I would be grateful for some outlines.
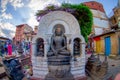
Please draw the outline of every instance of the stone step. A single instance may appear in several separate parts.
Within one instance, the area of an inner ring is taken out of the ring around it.
[[[48,68],[39,68],[33,67],[33,70],[45,71],[48,71]]]
[[[75,70],[70,72],[74,75],[78,75],[79,73],[79,75],[85,73],[85,70],[77,70],[75,71]]]
[[[85,65],[84,64],[80,65],[78,64],[74,64],[76,65],[71,65],[71,68],[83,67],[85,67]]]
[[[83,69],[81,70],[86,69],[82,66],[78,67],[72,67],[71,70],[73,71],[76,70],[74,71],[79,70]]]
[[[47,75],[48,71],[45,71],[35,70],[34,69],[33,74],[34,77],[43,78]]]

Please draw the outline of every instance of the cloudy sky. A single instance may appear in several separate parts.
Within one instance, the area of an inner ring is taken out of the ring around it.
[[[97,1],[103,4],[105,10],[107,15],[109,15],[112,11],[112,9],[117,5],[117,1],[119,0],[0,0],[0,36],[9,37],[7,38],[12,38],[14,36],[15,30],[16,25],[25,24],[27,24],[31,26],[31,27],[35,27],[33,26],[38,25],[38,22],[36,20],[35,14],[37,10],[41,10],[46,6],[49,4],[52,4],[59,5],[64,2],[66,2],[74,4],[78,4],[82,2],[91,1]]]

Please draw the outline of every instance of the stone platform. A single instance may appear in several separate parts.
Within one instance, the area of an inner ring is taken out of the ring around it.
[[[87,80],[87,77],[85,76],[80,76],[82,77],[78,77],[73,80]],[[40,78],[39,78],[31,77],[31,80],[45,80]]]

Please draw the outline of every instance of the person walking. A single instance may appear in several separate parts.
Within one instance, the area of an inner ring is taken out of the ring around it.
[[[4,47],[5,51],[5,55],[9,54],[8,53],[8,47],[7,49],[8,45],[8,44],[9,43],[5,42]]]
[[[2,45],[0,45],[0,56],[4,56],[2,54]]]
[[[2,56],[6,55],[4,54],[5,52],[3,44],[1,47],[1,52]]]
[[[8,45],[8,55],[12,55],[12,46],[10,42]]]

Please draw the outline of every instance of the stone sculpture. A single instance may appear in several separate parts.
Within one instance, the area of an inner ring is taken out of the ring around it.
[[[48,79],[53,80],[74,80],[71,73],[70,72],[70,62],[71,56],[69,50],[67,50],[67,46],[66,35],[65,37],[64,32],[62,26],[62,25],[59,24],[55,26],[55,29],[53,34],[51,38],[50,50],[48,52],[48,56],[47,54],[48,60],[48,65],[49,71],[48,75],[47,75],[45,80],[50,80]]]

